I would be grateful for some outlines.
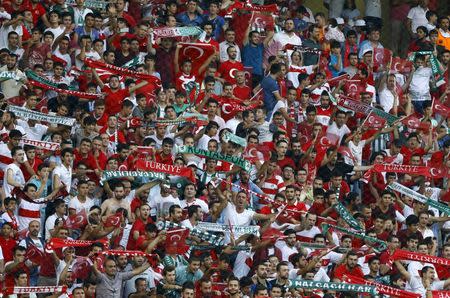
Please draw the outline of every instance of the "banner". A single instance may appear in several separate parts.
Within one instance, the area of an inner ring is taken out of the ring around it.
[[[156,172],[151,172],[131,171],[114,171],[106,170],[108,171],[103,171],[101,179],[101,181],[104,181],[109,180],[115,178],[131,177],[135,177],[161,179],[165,179],[165,175],[164,173]]]
[[[431,291],[432,295],[432,298],[450,298],[450,291]]]
[[[65,239],[55,238],[51,238],[49,242],[47,244],[46,249],[54,249],[72,246],[75,247],[86,247],[90,246],[95,243],[103,243],[103,246],[107,244],[108,240],[103,239],[95,240],[75,240]]]
[[[89,93],[78,91],[66,89],[58,88],[46,84],[41,82],[29,79],[28,82],[30,85],[47,90],[52,90],[58,93],[68,94],[69,95],[81,98],[92,99],[96,99],[101,97],[103,95],[99,94]]]
[[[390,69],[391,73],[409,73],[412,71],[413,63],[410,61],[403,59],[399,57],[393,57],[391,63],[391,67]]]
[[[151,257],[155,255],[153,254],[149,254],[142,252],[144,251],[128,250],[108,250],[100,252],[100,254],[105,255],[123,256],[132,257],[136,256]]]
[[[376,164],[371,168],[377,172],[387,172],[404,173],[412,175],[420,175],[432,178],[449,178],[450,174],[449,169],[445,168],[438,168],[423,166],[399,165],[401,164]]]
[[[386,120],[383,118],[376,115],[372,110],[364,121],[362,125],[363,127],[367,127],[370,129],[377,129],[384,128],[386,125]]]
[[[372,295],[378,294],[375,286],[360,284],[353,284],[338,282],[325,282],[306,280],[299,280],[290,280],[290,288],[316,289],[330,290],[334,291],[343,292],[349,292],[368,293]]]
[[[68,216],[64,223],[65,227],[69,228],[70,229],[80,229],[88,224],[88,220],[86,212],[84,208],[81,211],[71,216]]]
[[[22,139],[21,142],[22,145],[28,145],[33,146],[38,148],[47,150],[52,151],[59,150],[60,148],[60,144],[52,142],[41,141],[28,139]]]
[[[203,230],[215,232],[220,232],[224,233],[229,232],[233,232],[236,238],[244,234],[252,234],[258,236],[259,236],[259,234],[260,226],[240,226],[230,225],[214,223],[206,222],[199,222],[196,226],[196,228]]]
[[[177,153],[185,153],[199,155],[230,163],[242,168],[243,169],[249,172],[252,167],[251,163],[248,161],[242,158],[236,156],[224,155],[218,152],[215,152],[197,148],[196,147],[188,146],[180,146],[176,148]]]
[[[259,12],[266,12],[278,15],[279,11],[279,10],[276,4],[262,5],[255,5],[250,2],[252,1],[242,2],[236,1],[226,9],[226,16],[228,16],[232,17],[232,15],[235,11],[240,10],[252,11]]]
[[[131,68],[135,67],[140,64],[145,64],[145,56],[140,54],[136,56],[136,57],[122,65],[122,68]]]
[[[247,140],[244,138],[238,136],[228,131],[225,131],[223,135],[223,139],[226,143],[231,142],[235,143],[245,148],[247,145]]]
[[[73,126],[76,120],[75,118],[71,118],[59,116],[45,114],[37,111],[30,110],[26,108],[14,106],[8,106],[8,111],[14,112],[16,116],[19,117],[26,119],[30,119],[39,121],[43,121],[54,124],[59,124],[69,126]]]
[[[236,113],[248,110],[253,110],[261,104],[259,102],[251,104],[247,106],[244,105],[236,102],[226,101],[221,98],[223,97],[218,97],[217,100],[219,101],[221,108],[222,114],[227,114],[222,117],[227,117],[231,119]],[[228,116],[226,115],[229,114]]]
[[[360,231],[364,229],[361,225],[352,215],[342,203],[338,202],[338,203],[333,206],[333,207],[338,213],[345,222],[351,227],[355,229]]]
[[[379,283],[374,282],[369,280],[354,276],[350,275],[344,275],[344,278],[346,282],[357,284],[363,284],[368,285],[375,286],[376,289],[378,293],[393,296],[399,298],[420,298],[421,296],[422,295],[389,286]]]
[[[189,27],[163,27],[155,28],[153,29],[154,39],[160,38],[171,37],[195,36],[197,36],[201,35],[204,31],[200,28],[195,26],[191,26]]]
[[[399,192],[400,193],[412,198],[431,207],[435,208],[444,213],[445,213],[450,216],[450,207],[447,205],[431,199],[415,191],[396,182],[393,183],[387,186],[388,189]]]
[[[135,164],[137,170],[150,171],[148,172],[164,173],[177,176],[182,176],[187,178],[193,182],[196,182],[196,178],[191,168],[185,167],[181,167],[159,163],[152,161],[147,161],[140,159]]]
[[[391,125],[400,118],[385,112],[382,110],[372,107],[361,102],[356,101],[346,96],[340,96],[339,102],[338,103],[340,107],[346,108],[355,112],[364,114],[368,115],[371,111],[376,115],[384,119],[388,122],[389,125]]]
[[[378,67],[382,66],[386,66],[391,62],[392,56],[392,51],[388,50],[390,49],[382,48],[374,48],[373,55],[372,54],[373,64],[374,66],[378,66]]]
[[[175,254],[182,255],[186,253],[189,249],[189,245],[186,245],[186,240],[189,235],[189,230],[187,229],[176,229],[174,230],[167,230],[165,244],[165,250],[166,254]]]
[[[195,236],[216,246],[223,246],[224,244],[224,238],[206,231],[201,230],[195,227],[193,229],[189,229],[190,231],[190,235]],[[160,221],[156,224],[159,230],[180,229],[185,229],[185,227],[183,227],[179,224],[173,222],[167,221]]]
[[[450,108],[445,104],[440,102],[440,101],[436,99],[434,100],[433,109],[434,113],[439,114],[445,117],[450,117]]]
[[[378,250],[384,250],[388,247],[386,242],[370,236],[368,236],[364,234],[352,231],[347,228],[337,227],[339,226],[329,224],[327,223],[322,223],[322,227],[323,233],[325,235],[330,227],[345,234],[370,242],[377,243],[379,244]]]
[[[251,15],[250,23],[253,31],[254,30],[265,30],[268,28],[273,28],[275,24],[274,21],[274,17],[270,14],[264,14],[260,12],[256,12]],[[252,85],[248,85],[246,86],[250,86]]]

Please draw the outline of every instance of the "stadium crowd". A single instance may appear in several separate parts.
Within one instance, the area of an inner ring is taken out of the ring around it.
[[[1,0],[0,5],[0,190],[0,297],[97,297],[101,298],[186,297],[450,297],[450,193],[449,188],[450,166],[450,11],[438,10],[438,0],[391,0],[388,8],[383,0],[364,0],[364,10],[352,0],[323,0],[326,12],[314,12],[299,0],[255,0],[246,2],[227,0]],[[387,8],[390,18],[381,18]],[[390,30],[391,39],[381,36]]]

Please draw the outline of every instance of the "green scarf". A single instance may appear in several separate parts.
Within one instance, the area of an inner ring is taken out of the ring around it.
[[[356,232],[351,231],[351,230],[333,225],[326,223],[322,223],[322,228],[323,234],[327,233],[329,228],[332,227],[332,228],[341,232],[348,235],[367,241],[380,244],[378,248],[377,249],[381,251],[386,249],[388,247],[387,246],[386,242],[370,236]]]
[[[375,286],[372,286],[360,284],[353,284],[337,282],[326,282],[306,280],[300,280],[290,280],[290,288],[316,289],[329,290],[341,292],[349,292],[368,293],[374,296],[377,292]]]
[[[357,221],[342,203],[338,202],[338,203],[333,206],[333,207],[339,214],[343,220],[353,228],[357,230],[362,231],[363,229],[363,227],[361,227],[360,222]]]

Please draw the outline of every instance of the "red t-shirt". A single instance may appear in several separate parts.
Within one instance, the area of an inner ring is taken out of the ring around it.
[[[163,157],[162,152],[159,152],[155,154],[155,160],[157,163],[161,163],[171,165],[173,164],[173,157],[172,155],[164,156]]]
[[[147,223],[151,223],[153,222],[150,217],[149,219],[148,217],[147,222],[144,222],[141,218],[137,218],[131,229],[127,245],[127,249],[130,250],[134,250],[138,248],[136,245],[136,241],[138,240],[134,240],[133,235],[134,231],[138,231],[139,232],[139,236],[141,236],[145,235],[145,227]]]
[[[107,86],[105,86],[102,91],[106,93],[105,100],[106,105],[105,112],[105,113],[109,115],[113,115],[118,113],[120,112],[123,100],[127,97],[130,96],[129,90],[127,89],[120,89],[114,92]]]
[[[14,239],[8,238],[10,239],[6,239],[2,236],[0,236],[0,246],[2,249],[4,260],[5,263],[13,260],[13,250],[17,243]]]
[[[418,148],[413,150],[405,146],[402,146],[400,153],[404,156],[403,163],[403,164],[408,165],[409,165],[410,159],[412,155],[417,154],[421,156],[425,155],[426,153],[424,149],[422,148]]]
[[[99,132],[100,134],[107,133],[109,135],[109,141],[111,142],[115,142],[115,135],[113,134],[110,135],[107,131],[107,126],[105,126],[101,128]],[[122,131],[118,131],[117,136],[118,142],[121,143],[126,143],[126,140],[124,134],[123,135]]]
[[[235,85],[233,89],[233,95],[238,98],[242,100],[247,100],[251,98],[251,89],[247,86],[239,86]]]
[[[233,84],[237,83],[235,79],[237,71],[243,71],[244,67],[242,63],[240,62],[232,62],[228,60],[222,63],[221,64],[218,71],[221,75],[221,76],[225,81],[229,83]]]
[[[176,74],[176,89],[180,91],[185,91],[186,89],[186,84],[188,84],[190,82],[197,82],[199,77],[197,73],[193,72],[190,73],[192,74],[186,74],[182,72],[180,72]]]
[[[337,266],[334,271],[334,278],[336,278],[340,280],[343,280],[343,275],[351,275],[357,277],[364,278],[364,274],[359,266],[357,266],[351,270],[349,270],[345,264],[340,264],[342,265]]]

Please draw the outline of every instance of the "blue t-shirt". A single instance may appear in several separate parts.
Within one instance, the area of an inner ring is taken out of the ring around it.
[[[264,78],[261,83],[261,86],[263,90],[264,102],[265,107],[267,110],[267,114],[266,121],[268,121],[277,102],[277,100],[274,95],[274,92],[277,91],[279,92],[279,86],[276,80],[274,79],[269,75]]]
[[[263,61],[263,56],[264,48],[263,44],[259,44],[255,46],[254,46],[249,43],[243,47],[242,52],[242,62],[244,66],[253,68],[252,74],[253,72],[253,74],[262,76],[263,74],[263,67],[262,69]]]
[[[223,30],[223,26],[225,25],[225,20],[224,18],[220,16],[216,16],[214,19],[210,20],[209,19],[209,15],[205,15],[204,18],[204,22],[212,22],[210,23],[214,24],[213,39],[217,41],[220,39]]]
[[[333,77],[337,77],[338,75],[342,70],[342,64],[340,70],[336,70],[332,65],[336,65],[338,63],[339,57],[337,55],[333,54],[331,54],[330,57],[330,61],[328,67],[330,71],[331,72]]]
[[[178,14],[176,20],[177,18],[177,21],[185,26],[200,26],[203,22],[203,18],[201,15],[197,14],[195,18],[192,21],[189,17],[186,11],[182,13]]]

